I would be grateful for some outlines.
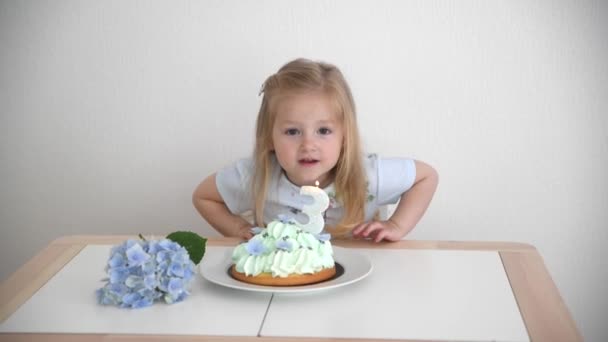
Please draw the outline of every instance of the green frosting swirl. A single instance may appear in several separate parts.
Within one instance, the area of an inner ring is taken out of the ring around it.
[[[255,276],[261,273],[271,273],[273,277],[286,277],[290,274],[310,274],[318,272],[325,268],[330,268],[334,266],[333,251],[330,241],[319,240],[317,236],[302,230],[294,224],[277,221],[273,221],[264,229],[247,242],[239,244],[233,251],[232,259],[237,271],[249,275]],[[255,253],[249,253],[253,248]]]

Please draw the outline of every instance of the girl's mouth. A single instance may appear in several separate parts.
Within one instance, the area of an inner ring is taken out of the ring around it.
[[[314,159],[305,158],[303,159],[298,160],[299,164],[305,166],[309,166],[314,165],[319,162],[318,160]]]

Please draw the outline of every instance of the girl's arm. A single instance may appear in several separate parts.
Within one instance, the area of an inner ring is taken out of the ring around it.
[[[250,230],[252,226],[248,221],[237,215],[231,213],[218,191],[215,179],[215,173],[201,182],[194,191],[192,199],[195,207],[204,219],[215,229],[224,236],[237,237],[248,239],[252,237]]]
[[[415,161],[416,169],[416,177],[413,186],[401,196],[400,201],[393,215],[387,221],[373,221],[361,224],[354,228],[353,233],[353,237],[362,237],[364,238],[371,237],[376,243],[383,240],[396,241],[400,240],[412,230],[421,218],[427,209],[434,194],[438,183],[438,173],[429,165],[420,161]]]

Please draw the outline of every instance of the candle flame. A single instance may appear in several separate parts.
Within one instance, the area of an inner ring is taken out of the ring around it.
[[[315,186],[318,187],[319,187],[319,181],[317,181],[319,180],[315,181]]]

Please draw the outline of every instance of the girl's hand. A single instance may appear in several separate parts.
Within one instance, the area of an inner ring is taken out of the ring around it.
[[[372,221],[368,223],[363,223],[355,227],[352,232],[354,238],[370,238],[375,242],[379,242],[383,240],[392,241],[398,241],[408,234],[416,225],[428,207],[438,184],[438,174],[430,165],[416,160],[416,178],[414,183],[410,189],[401,195],[399,202],[392,216],[387,221]]]
[[[248,240],[252,238],[253,237],[253,233],[251,231],[252,226],[249,224],[239,228],[235,236],[241,238],[245,240]]]
[[[399,241],[404,235],[399,227],[394,222],[389,219],[385,221],[375,221],[365,222],[360,224],[353,229],[352,233],[353,237],[358,238],[371,238],[375,242],[379,242],[383,240],[392,241]]]

